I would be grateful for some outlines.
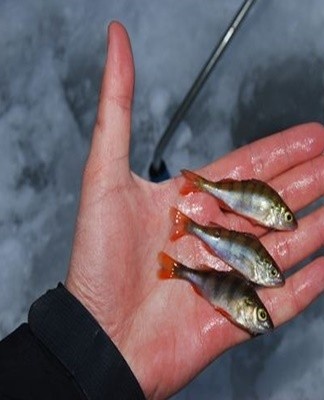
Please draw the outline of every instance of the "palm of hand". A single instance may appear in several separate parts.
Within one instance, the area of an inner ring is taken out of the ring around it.
[[[204,300],[193,292],[188,283],[177,281],[162,282],[158,277],[157,253],[167,247],[170,224],[168,213],[171,205],[190,210],[195,210],[198,222],[216,221],[233,229],[247,230],[258,235],[283,269],[287,269],[322,245],[324,228],[323,210],[319,210],[301,220],[298,230],[294,232],[269,233],[232,214],[223,213],[209,196],[199,194],[183,198],[178,194],[181,177],[160,185],[149,183],[131,173],[128,164],[128,145],[132,73],[129,68],[131,60],[127,39],[121,27],[115,24],[111,34],[110,50],[113,55],[107,65],[101,103],[91,151],[85,173],[79,214],[67,286],[93,314],[121,351],[138,379],[148,398],[164,398],[178,390],[212,360],[231,346],[248,338],[248,334],[227,321]],[[205,168],[202,174],[215,180],[229,176],[239,179],[254,177],[267,181],[280,192],[294,211],[302,208],[323,194],[323,130],[316,125],[298,127],[239,150]],[[273,318],[275,325],[279,325],[299,312],[322,291],[324,276],[318,259],[288,280],[284,288],[263,290],[260,294]],[[206,255],[193,238],[186,238],[175,245],[181,261],[190,260],[191,264],[201,262]],[[111,85],[112,79],[116,80],[115,63],[118,67],[124,83]],[[115,140],[111,160],[107,159],[108,140]],[[114,117],[123,128],[114,130]],[[120,72],[122,59],[125,70]],[[102,113],[108,121],[103,121]]]

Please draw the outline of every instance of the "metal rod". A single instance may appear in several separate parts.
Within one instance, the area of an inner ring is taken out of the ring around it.
[[[181,104],[174,114],[170,122],[159,141],[154,152],[152,166],[153,170],[158,171],[161,165],[163,153],[173,134],[176,129],[194,100],[216,64],[233,37],[241,23],[247,15],[250,9],[256,0],[246,0],[234,17],[228,28],[214,49],[209,58],[201,70],[190,89],[187,93]]]

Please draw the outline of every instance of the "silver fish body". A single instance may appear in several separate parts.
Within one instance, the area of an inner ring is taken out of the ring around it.
[[[195,222],[178,210],[172,208],[171,215],[173,219],[173,235],[171,231],[171,238],[176,239],[186,233],[194,235],[202,241],[211,253],[216,255],[244,276],[248,280],[259,285],[270,287],[282,286],[285,282],[284,276],[275,261],[256,236],[246,233],[239,232],[216,226],[204,226]]]
[[[293,213],[277,192],[266,183],[262,181],[254,179],[244,180],[224,180],[217,182],[210,181],[188,170],[183,170],[182,173],[191,183],[191,187],[192,191],[200,190],[209,193],[219,200],[223,206],[264,226],[278,230],[293,230],[297,228],[297,221]],[[185,194],[190,192],[190,186],[187,185],[181,192]]]
[[[168,277],[173,278],[179,278],[189,281],[204,298],[219,311],[237,325],[245,329],[253,335],[261,334],[273,329],[274,326],[270,315],[254,289],[248,282],[233,272],[224,272],[212,270],[201,271],[189,268],[173,259],[164,253],[160,253],[159,260],[162,268],[170,271]]]

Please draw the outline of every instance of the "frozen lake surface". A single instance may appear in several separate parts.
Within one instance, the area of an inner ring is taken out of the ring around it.
[[[132,168],[140,175],[147,176],[148,158],[167,123],[201,67],[242,2],[237,0],[172,1],[142,0],[131,2],[124,0],[1,0],[0,5],[0,55],[1,59],[0,94],[0,337],[4,336],[25,319],[30,303],[47,289],[64,279],[69,257],[82,168],[87,152],[96,111],[97,98],[105,53],[106,25],[115,18],[125,24],[132,40],[136,69],[136,87],[134,107],[132,144]],[[293,0],[259,0],[183,121],[165,156],[168,167],[174,176],[183,167],[195,168],[210,162],[233,149],[262,136],[293,125],[314,120],[324,122],[324,5],[322,0],[297,1]],[[259,337],[224,354],[173,399],[224,399],[323,400],[324,354],[324,304],[322,296],[301,316],[274,332],[271,336]]]

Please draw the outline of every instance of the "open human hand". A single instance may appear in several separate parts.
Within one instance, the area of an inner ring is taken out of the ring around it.
[[[192,267],[203,262],[218,268],[217,259],[208,255],[197,239],[186,237],[172,244],[168,240],[170,229],[169,208],[174,205],[201,223],[216,222],[228,228],[251,232],[257,234],[283,270],[287,270],[322,246],[324,241],[324,208],[317,209],[299,220],[298,230],[291,232],[269,232],[232,213],[222,211],[215,200],[206,194],[198,193],[183,197],[178,192],[184,180],[181,176],[161,184],[147,182],[131,172],[129,164],[129,149],[134,73],[132,54],[127,33],[119,23],[111,23],[109,30],[109,51],[104,73],[97,118],[89,156],[85,168],[74,242],[66,286],[94,316],[119,349],[135,374],[147,398],[164,399],[180,389],[208,364],[226,350],[250,337],[247,333],[224,318],[203,299],[192,291],[191,285],[183,281],[164,281],[159,279],[157,256],[162,249]],[[237,179],[256,178],[267,182],[279,192],[293,211],[298,211],[324,194],[324,129],[317,124],[305,124],[279,133],[246,146],[201,169],[198,173],[214,181],[229,177]],[[285,287],[259,290],[259,294],[270,313],[275,326],[279,326],[299,313],[324,290],[324,259],[319,257],[287,279]]]

